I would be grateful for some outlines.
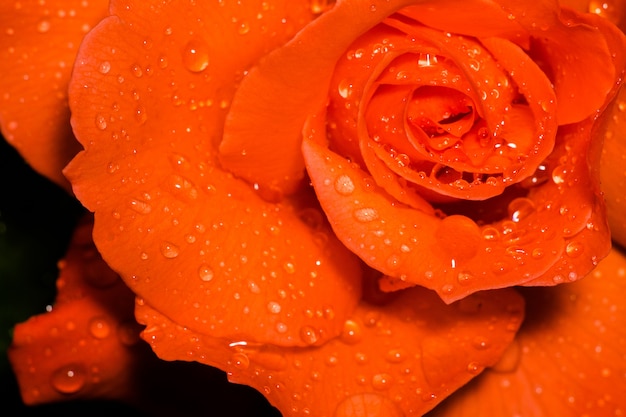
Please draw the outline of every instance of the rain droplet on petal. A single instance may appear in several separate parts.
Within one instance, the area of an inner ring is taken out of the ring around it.
[[[358,343],[362,337],[362,330],[359,324],[352,320],[347,320],[344,324],[341,336],[341,340],[345,343],[351,345]]]
[[[205,264],[203,264],[199,267],[198,272],[198,274],[201,280],[207,282],[212,280],[214,276],[214,274],[213,269],[209,266]]]
[[[176,258],[179,254],[179,250],[178,246],[177,246],[172,243],[168,242],[164,242],[161,246],[161,252],[163,256],[169,259]]]
[[[384,373],[380,373],[382,374],[377,374],[372,377],[372,387],[377,390],[384,390],[388,389],[391,385],[392,383],[392,379],[391,375]]]
[[[61,393],[68,394],[72,394],[78,392],[85,386],[86,378],[86,373],[83,366],[79,364],[68,364],[58,369],[52,374],[51,381],[53,388]]]
[[[43,20],[39,22],[37,26],[37,31],[41,33],[45,33],[49,31],[51,25],[49,20]]]
[[[96,127],[100,130],[105,130],[107,127],[107,123],[106,118],[102,115],[96,115],[95,119],[95,123]]]
[[[196,72],[204,71],[209,66],[209,48],[207,43],[201,40],[190,40],[185,46],[182,53],[183,64],[189,71]]]
[[[232,365],[236,368],[240,370],[244,370],[248,369],[250,362],[248,356],[241,352],[237,352],[232,355],[231,360]]]
[[[273,314],[279,314],[281,310],[281,305],[278,303],[274,301],[270,301],[269,303],[268,301],[267,307],[268,311]]]
[[[316,330],[313,327],[309,326],[303,326],[300,330],[300,337],[303,342],[307,345],[312,345],[316,343],[318,339],[318,335]]]
[[[334,185],[336,192],[342,195],[349,195],[354,192],[355,186],[351,178],[347,175],[340,175],[335,181]]]
[[[111,65],[109,61],[105,61],[101,62],[98,68],[99,72],[103,74],[107,74],[110,70],[111,69]]]
[[[373,208],[359,208],[354,211],[353,214],[356,220],[364,223],[373,221],[378,219],[379,215],[377,210]]]
[[[103,339],[109,336],[111,332],[111,327],[109,323],[105,318],[101,317],[97,317],[90,320],[89,325],[89,331],[93,337],[99,339]]]

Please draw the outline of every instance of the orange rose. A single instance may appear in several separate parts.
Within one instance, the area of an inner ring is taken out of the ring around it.
[[[333,5],[288,0],[175,4],[112,0],[108,16],[85,37],[74,66],[69,92],[73,131],[84,148],[65,171],[79,200],[95,214],[94,240],[103,257],[137,296],[135,316],[146,327],[142,336],[162,359],[195,361],[225,370],[230,380],[255,387],[286,415],[422,415],[490,365],[523,381],[518,363],[535,371],[547,356],[517,355],[537,341],[551,347],[550,329],[569,329],[576,324],[533,332],[531,320],[511,346],[524,313],[522,298],[513,289],[474,292],[518,285],[552,285],[581,279],[608,253],[610,244],[596,172],[601,142],[592,140],[596,119],[615,93],[624,68],[624,35],[600,17],[575,13],[546,0],[530,7],[503,0],[496,2],[342,0]],[[616,288],[585,281],[568,292],[523,292],[528,299],[577,297],[582,287],[604,294]],[[622,324],[626,315],[598,308],[600,316]],[[623,343],[615,342],[597,362],[613,360]],[[609,371],[607,389],[618,391],[625,384]],[[572,340],[585,344],[598,334],[589,332]],[[594,303],[572,306],[577,315]]]
[[[446,12],[444,3],[433,12],[428,4],[406,7],[360,37],[354,29],[355,40],[338,59],[330,84],[328,106],[309,119],[305,132],[304,155],[308,172],[321,204],[338,238],[365,262],[387,276],[382,283],[386,291],[418,284],[434,289],[449,302],[481,289],[518,285],[551,285],[583,277],[609,249],[598,183],[588,168],[599,164],[598,145],[590,142],[593,123],[623,69],[622,57],[612,58],[611,51],[621,48],[622,36],[601,19],[553,9],[542,18],[505,2],[481,8],[468,4],[466,13]],[[253,126],[265,125],[264,130],[283,132],[275,128],[273,119],[303,120],[296,105],[281,113],[266,95],[260,104],[252,91],[279,90],[273,97],[283,97],[295,82],[282,82],[277,74],[269,81],[260,73],[281,67],[297,73],[314,71],[321,66],[316,55],[295,70],[288,65],[297,48],[303,56],[321,29],[312,25],[301,32],[297,41],[276,52],[245,80],[236,96],[221,146],[223,163],[236,174],[271,188],[279,181],[268,179],[261,150],[270,144],[251,137]],[[310,82],[310,76],[296,88],[308,91],[324,82]],[[599,83],[597,89],[582,88],[585,78]],[[329,25],[337,25],[329,15],[342,13],[340,6],[327,14]],[[268,141],[288,142],[288,136],[268,137]],[[579,62],[606,62],[590,69]],[[467,20],[470,10],[481,10],[478,17]],[[293,178],[298,171],[292,168],[285,177]],[[596,45],[582,51],[577,44]],[[267,115],[262,109],[269,109],[278,116]],[[298,159],[289,155],[279,156],[286,160]]]

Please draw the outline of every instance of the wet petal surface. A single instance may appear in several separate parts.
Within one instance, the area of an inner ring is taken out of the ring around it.
[[[522,415],[532,417],[564,415],[615,416],[626,412],[626,402],[622,394],[626,391],[626,359],[624,355],[626,343],[626,310],[621,296],[626,288],[626,257],[614,250],[591,274],[578,282],[553,288],[532,289],[524,292],[527,303],[527,316],[515,342],[508,349],[501,361],[453,396],[439,408],[432,412],[429,417]]]
[[[323,417],[374,416],[418,416],[431,409],[440,401],[488,366],[494,364],[512,340],[523,316],[523,301],[514,290],[503,290],[473,295],[452,305],[445,305],[433,291],[413,287],[386,304],[378,307],[362,303],[344,324],[341,336],[319,347],[303,348],[282,348],[239,341],[234,343],[197,334],[170,321],[139,299],[137,319],[148,326],[142,335],[161,358],[168,360],[194,360],[226,370],[231,381],[251,385],[265,395],[272,404],[289,416],[312,415]]]
[[[308,2],[276,2],[271,8],[263,0],[244,6],[232,3],[169,5],[154,6],[114,1],[111,16],[86,37],[70,89],[74,131],[86,149],[70,165],[66,171],[81,202],[96,213],[94,238],[103,256],[136,294],[177,322],[214,336],[290,345],[306,344],[300,337],[301,328],[308,325],[316,330],[320,342],[341,332],[342,319],[354,309],[360,294],[360,268],[358,260],[336,240],[306,183],[295,195],[284,199],[280,190],[251,185],[222,170],[216,159],[216,148],[232,95],[245,71],[260,57],[289,38],[312,17]]]

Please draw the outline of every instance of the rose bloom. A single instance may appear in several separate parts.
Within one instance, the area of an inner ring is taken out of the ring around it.
[[[626,40],[619,28],[623,3],[435,1],[386,0],[294,1],[54,1],[7,2],[0,7],[3,86],[0,117],[3,135],[35,169],[75,196],[89,213],[79,222],[59,272],[57,299],[49,312],[16,326],[9,355],[25,404],[99,398],[124,401],[149,414],[227,412],[232,415],[259,415],[259,393],[284,416],[545,415],[621,415],[626,413],[626,314],[619,293],[625,289],[626,260],[619,249],[611,249],[609,226],[618,245],[626,244],[623,212],[624,98],[619,89],[626,65]],[[207,400],[205,391],[223,392],[221,406]],[[217,367],[231,382],[253,387],[258,393],[228,385]],[[239,396],[257,400],[240,405]]]

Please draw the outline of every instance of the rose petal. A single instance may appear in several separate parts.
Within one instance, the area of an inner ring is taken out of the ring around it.
[[[355,38],[398,9],[413,2],[409,0],[380,1],[343,0],[338,2],[330,11],[323,14],[299,33],[292,41],[265,57],[244,79],[234,99],[225,127],[224,138],[220,146],[220,160],[225,167],[240,177],[268,188],[278,188],[289,194],[304,175],[304,163],[300,154],[301,132],[306,117],[326,101],[326,92],[335,64]]]
[[[622,296],[626,290],[626,256],[614,250],[589,276],[579,282],[554,288],[534,289],[525,292],[527,303],[527,316],[513,345],[511,345],[501,361],[432,412],[428,417],[445,417],[475,415],[485,416],[522,415],[531,417],[583,415],[596,416],[616,416],[626,412],[626,402],[623,395],[626,390],[626,357],[626,312]]]
[[[358,260],[335,239],[308,187],[293,197],[276,204],[265,200],[282,200],[270,190],[257,190],[218,167],[215,152],[225,113],[240,74],[261,56],[286,40],[310,17],[309,2],[278,1],[267,11],[265,1],[247,4],[221,4],[153,5],[142,3],[113,2],[113,14],[87,36],[79,55],[70,90],[74,130],[86,149],[69,165],[67,173],[81,202],[96,213],[94,238],[105,259],[120,274],[132,290],[172,320],[217,337],[293,345],[308,343],[300,338],[300,327],[314,327],[319,343],[341,331],[342,318],[352,311],[360,295],[360,268]]]
[[[543,63],[544,69],[554,84],[557,96],[558,108],[557,118],[560,125],[581,121],[605,105],[607,95],[614,89],[616,79],[624,70],[624,57],[622,53],[614,53],[623,50],[624,39],[617,29],[607,21],[594,15],[585,15],[565,9],[561,10],[556,0],[535,1],[531,8],[521,2],[510,0],[497,0],[501,7],[531,35],[532,39],[530,52],[536,61]],[[618,46],[614,45],[614,40],[619,38]],[[593,83],[594,88],[588,88],[589,83]]]
[[[369,265],[395,279],[382,282],[386,290],[402,288],[411,283],[425,286],[438,292],[445,301],[451,302],[478,290],[516,285],[554,285],[567,281],[574,281],[586,275],[609,250],[608,230],[603,219],[604,207],[596,182],[589,172],[587,155],[590,161],[598,160],[597,152],[589,149],[592,120],[560,130],[557,147],[540,171],[529,181],[541,185],[531,190],[527,197],[513,199],[509,204],[509,217],[480,227],[467,216],[453,214],[442,219],[429,213],[402,205],[377,188],[368,174],[323,146],[325,128],[318,117],[310,120],[309,133],[302,146],[308,170],[320,201],[339,239]]]
[[[91,241],[91,222],[85,221],[77,229],[66,257],[60,264],[60,274],[57,283],[59,294],[51,311],[34,317],[15,327],[13,339],[8,355],[19,382],[23,400],[27,405],[81,398],[129,399],[133,378],[134,361],[150,352],[144,345],[138,343],[140,326],[133,320],[133,295],[114,272],[110,270],[98,255]]]
[[[70,0],[46,2],[28,0],[19,2],[5,1],[0,3],[0,72],[2,76],[0,80],[0,128],[4,137],[13,145],[33,168],[56,183],[69,190],[69,183],[60,171],[79,150],[80,146],[73,137],[69,123],[70,114],[67,104],[67,87],[73,63],[81,40],[88,30],[106,15],[108,0],[96,0],[88,2],[80,0]]]
[[[15,327],[13,343],[9,350],[9,358],[19,383],[23,402],[29,405],[72,400],[112,400],[125,402],[150,415],[193,415],[210,404],[211,410],[234,416],[247,416],[269,407],[259,395],[246,387],[229,384],[221,371],[196,363],[165,362],[157,358],[149,347],[138,335],[142,327],[134,319],[134,295],[98,255],[91,239],[92,223],[87,217],[75,231],[71,246],[66,256],[60,263],[60,275],[57,282],[58,292],[52,311],[34,317]],[[246,402],[238,401],[244,395]]]
[[[523,304],[520,297],[512,290],[475,294],[451,306],[444,305],[434,293],[422,288],[413,288],[401,293],[391,302],[379,307],[362,303],[345,323],[342,335],[319,347],[305,348],[282,348],[242,342],[234,343],[201,335],[173,323],[144,303],[139,303],[137,319],[148,325],[143,335],[160,357],[167,360],[190,360],[202,362],[226,370],[231,381],[251,385],[265,395],[273,405],[289,416],[307,415],[344,417],[357,415],[370,416],[418,416],[429,410],[445,397],[479,373],[484,367],[495,363],[512,339],[523,315]]]

